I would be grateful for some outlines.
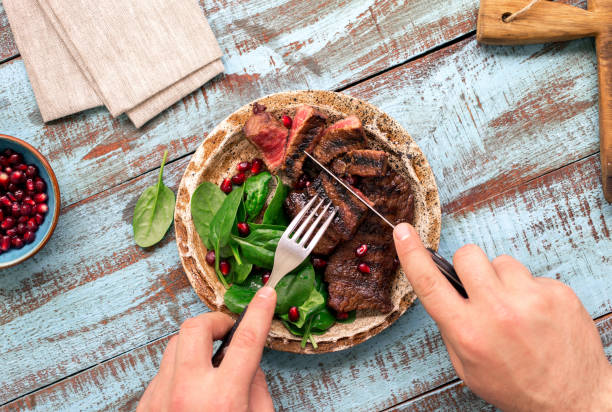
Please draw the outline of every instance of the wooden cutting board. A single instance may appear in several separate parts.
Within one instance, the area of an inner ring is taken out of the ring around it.
[[[557,2],[541,0],[530,6],[530,0],[481,0],[477,26],[477,40],[486,44],[513,45],[570,40],[585,37],[595,37],[598,63],[600,94],[599,102],[600,118],[600,148],[603,191],[607,201],[612,203],[612,0],[588,0],[588,10]],[[510,16],[524,8],[525,12],[513,18]]]

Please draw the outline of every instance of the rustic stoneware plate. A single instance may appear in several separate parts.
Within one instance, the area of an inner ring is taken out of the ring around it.
[[[371,144],[390,153],[393,167],[410,180],[415,196],[415,225],[426,246],[437,249],[441,225],[439,198],[434,176],[425,157],[415,142],[397,122],[375,107],[365,102],[343,94],[325,91],[294,91],[267,96],[256,101],[266,106],[268,111],[279,119],[284,114],[292,116],[299,105],[308,104],[328,114],[330,123],[353,113],[361,119]],[[220,123],[201,144],[189,163],[179,187],[175,216],[175,229],[178,248],[184,269],[195,291],[211,310],[218,310],[231,314],[223,304],[224,289],[212,268],[205,263],[206,250],[197,233],[192,220],[190,206],[191,195],[201,182],[208,181],[218,184],[225,178],[234,173],[237,163],[261,156],[256,148],[243,136],[242,128],[252,111],[252,103],[242,107]],[[414,292],[402,273],[395,278],[392,298],[394,309],[385,315],[374,311],[358,311],[356,321],[350,324],[336,324],[324,334],[316,337],[319,347],[316,351],[309,344],[304,350],[300,346],[301,338],[291,335],[279,320],[274,320],[266,346],[277,350],[300,353],[321,353],[342,350],[362,342],[384,330],[406,311],[415,299]]]

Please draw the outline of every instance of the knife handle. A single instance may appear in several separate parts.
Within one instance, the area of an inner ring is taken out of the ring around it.
[[[469,298],[466,291],[452,264],[442,257],[442,256],[432,249],[428,248],[428,251],[431,253],[432,259],[436,265],[451,284],[463,298]]]
[[[232,327],[224,337],[222,340],[221,344],[217,349],[212,357],[212,365],[217,368],[221,363],[227,351],[229,345],[234,335],[248,308],[248,304],[237,319]]]

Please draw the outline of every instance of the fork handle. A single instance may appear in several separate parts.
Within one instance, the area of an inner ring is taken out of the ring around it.
[[[217,368],[221,363],[227,351],[229,345],[234,335],[248,308],[248,304],[237,319],[232,327],[224,337],[220,345],[217,349],[212,357],[212,365]]]
[[[463,298],[469,298],[466,291],[452,264],[450,263],[439,254],[432,249],[428,248],[433,260],[436,265],[451,284]]]

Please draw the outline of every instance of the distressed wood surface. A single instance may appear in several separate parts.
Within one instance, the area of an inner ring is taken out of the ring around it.
[[[10,29],[7,17],[2,4],[2,1],[0,1],[0,62],[15,56],[18,54],[18,51],[11,32]]]

